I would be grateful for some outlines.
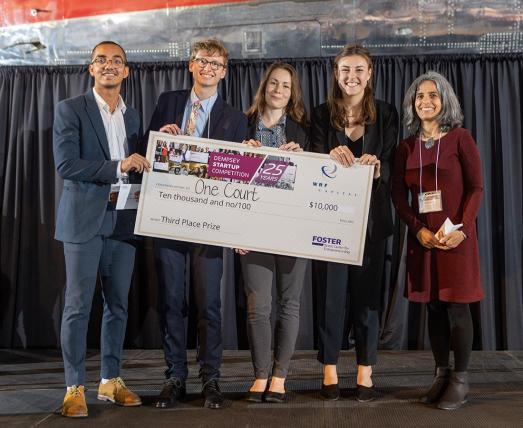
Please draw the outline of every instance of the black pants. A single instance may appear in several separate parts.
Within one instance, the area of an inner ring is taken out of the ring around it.
[[[454,352],[454,370],[460,372],[467,370],[473,342],[473,328],[472,319],[468,303],[453,303],[437,301],[432,301],[427,304],[428,316],[428,329],[432,350],[437,367],[445,367],[449,366],[449,357],[451,348]]]
[[[356,352],[357,364],[368,366],[377,364],[377,352],[379,337],[379,312],[381,304],[381,283],[384,261],[386,240],[375,243],[367,242],[365,250],[363,266],[354,266],[328,262],[326,270],[326,280],[318,285],[318,318],[319,348],[318,359],[321,363],[331,365],[337,364],[338,359],[343,340],[346,309],[349,309],[349,319],[353,327]]]

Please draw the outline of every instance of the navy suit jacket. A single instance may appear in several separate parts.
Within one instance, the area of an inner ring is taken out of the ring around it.
[[[205,127],[201,137],[205,138],[208,134],[211,139],[236,142],[241,142],[246,139],[247,131],[247,118],[243,113],[233,108],[229,105],[218,95],[210,114],[208,122]],[[190,95],[190,90],[179,90],[161,93],[151,119],[150,124],[144,138],[144,143],[141,151],[145,152],[146,148],[149,131],[157,131],[163,126],[167,124],[175,124],[181,127],[184,113],[188,98]]]
[[[117,160],[111,160],[107,137],[99,109],[92,90],[85,94],[59,102],[56,107],[53,130],[53,149],[56,171],[65,180],[58,210],[56,224],[55,239],[66,242],[83,243],[94,237],[100,229],[106,212],[111,184],[117,182]],[[127,105],[124,117],[127,139],[126,156],[137,151],[140,132],[140,123],[138,112]],[[114,234],[131,238],[136,214],[135,210],[119,211]],[[131,182],[135,180],[130,176]]]

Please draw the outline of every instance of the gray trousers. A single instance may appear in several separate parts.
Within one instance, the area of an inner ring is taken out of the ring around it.
[[[103,314],[101,332],[101,377],[109,379],[120,376],[121,357],[127,320],[128,296],[134,264],[135,248],[131,243],[110,238],[116,222],[116,211],[107,211],[103,225],[98,235],[84,243],[64,243],[64,250],[66,270],[66,281],[65,300],[61,328],[61,345],[64,364],[66,386],[85,385],[85,371],[86,339],[89,320],[98,271],[101,277],[103,301]]]
[[[276,274],[277,306],[274,345],[274,361],[272,369],[272,375],[277,377],[286,378],[291,358],[294,351],[299,325],[299,312],[301,295],[308,260],[299,258],[255,252],[250,252],[246,255],[240,257],[247,301],[247,328],[255,375],[256,379],[268,379],[271,368],[271,345],[272,331],[271,327],[272,291],[273,278]]]

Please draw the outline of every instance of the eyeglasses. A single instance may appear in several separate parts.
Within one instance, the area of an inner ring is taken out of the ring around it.
[[[209,64],[210,64],[211,69],[216,71],[217,70],[225,67],[225,65],[221,63],[214,61],[209,61],[203,58],[194,58],[192,61],[197,63],[199,67],[204,68]]]
[[[90,63],[92,64],[96,64],[100,66],[103,66],[111,62],[112,65],[117,68],[123,67],[125,65],[125,61],[121,58],[119,57],[115,57],[111,59],[106,58],[108,57],[102,56],[98,56]]]

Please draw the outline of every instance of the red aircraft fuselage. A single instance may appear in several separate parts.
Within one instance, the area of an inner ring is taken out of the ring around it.
[[[37,23],[42,22],[94,16],[115,13],[122,13],[181,7],[191,7],[237,3],[245,3],[250,0],[231,0],[227,1],[219,0],[121,0],[117,1],[97,0],[79,1],[61,0],[22,0],[18,1],[0,0],[0,27]]]

